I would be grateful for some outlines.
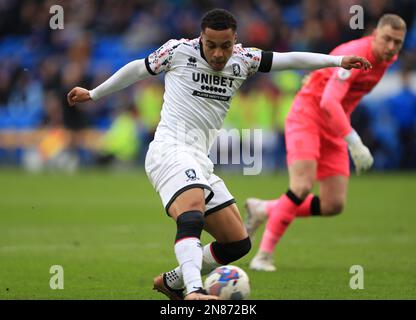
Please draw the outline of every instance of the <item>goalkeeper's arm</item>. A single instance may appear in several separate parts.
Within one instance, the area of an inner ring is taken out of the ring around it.
[[[359,74],[359,70],[354,70],[346,78],[340,78],[338,72],[334,72],[330,79],[328,81],[325,88],[320,102],[321,110],[334,135],[342,137],[346,140],[357,174],[369,169],[373,163],[373,158],[368,148],[363,144],[361,139],[355,130],[351,126],[350,122],[342,106],[341,102],[349,91],[350,87],[354,80]]]
[[[349,151],[350,151],[351,157],[354,163],[357,175],[360,175],[360,173],[369,169],[370,169],[374,161],[372,156],[369,150],[363,143],[361,139],[357,133],[353,128],[352,131],[344,138],[347,142]]]

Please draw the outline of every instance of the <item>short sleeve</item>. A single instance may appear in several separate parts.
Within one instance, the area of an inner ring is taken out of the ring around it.
[[[172,66],[173,60],[176,50],[183,42],[180,40],[171,39],[155,51],[145,58],[145,64],[147,69],[150,74],[155,75],[159,74],[164,71],[165,72],[169,71]]]

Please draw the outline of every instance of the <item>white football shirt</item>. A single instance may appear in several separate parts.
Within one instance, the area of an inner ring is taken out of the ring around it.
[[[233,54],[222,71],[214,71],[205,59],[201,46],[200,37],[190,40],[185,39],[168,41],[144,60],[150,74],[156,75],[165,71],[165,87],[164,100],[161,113],[161,119],[156,131],[154,141],[160,141],[176,143],[184,143],[197,149],[207,155],[222,125],[230,106],[231,99],[247,77],[259,71],[267,72],[271,69],[272,52],[268,56],[262,51],[255,48],[243,48],[240,43],[233,47]]]

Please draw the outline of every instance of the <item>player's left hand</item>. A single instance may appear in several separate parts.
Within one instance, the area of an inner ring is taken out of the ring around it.
[[[372,68],[371,64],[366,58],[358,56],[352,55],[348,55],[350,56],[344,56],[341,63],[341,67],[348,70],[353,69],[351,68],[358,69],[362,69],[367,70]]]
[[[351,156],[355,166],[356,174],[359,175],[363,172],[369,170],[372,166],[374,162],[374,160],[369,150],[365,145],[361,144],[357,144],[355,145],[350,145],[349,148]]]
[[[373,166],[374,160],[369,149],[363,143],[360,137],[356,131],[352,130],[345,138],[354,164],[357,175],[360,175],[363,171],[367,171]]]

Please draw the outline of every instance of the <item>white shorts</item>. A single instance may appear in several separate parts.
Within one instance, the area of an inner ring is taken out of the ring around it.
[[[145,162],[145,169],[148,177],[153,186],[160,196],[164,207],[167,213],[169,208],[172,203],[180,194],[189,189],[201,187],[205,192],[205,202],[206,206],[205,215],[212,213],[228,206],[235,202],[234,198],[228,190],[221,178],[213,174],[213,163],[205,154],[193,148],[183,145],[165,142],[157,142],[153,141],[149,146]]]

